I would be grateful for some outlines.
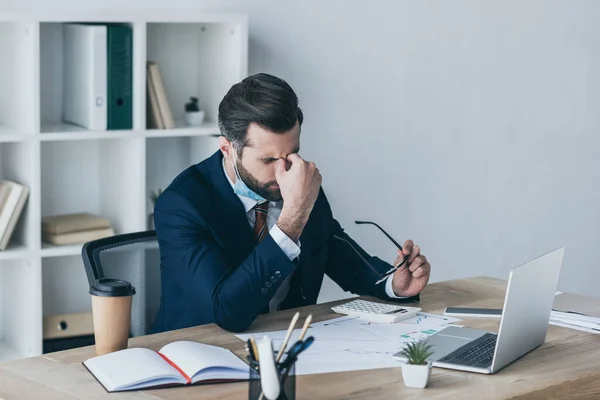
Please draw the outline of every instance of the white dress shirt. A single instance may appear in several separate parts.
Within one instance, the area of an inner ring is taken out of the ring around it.
[[[270,200],[268,209],[267,222],[269,233],[275,242],[289,259],[293,260],[299,256],[301,252],[301,246],[300,242],[296,243],[287,236],[276,224],[282,209],[283,201],[274,202]],[[291,275],[289,275],[281,284],[269,304],[269,308],[270,312],[279,310],[280,305],[286,297],[289,290]],[[244,207],[250,227],[254,227],[256,219],[255,211],[253,209],[259,201],[243,196],[237,195]],[[387,279],[385,288],[387,295],[391,298],[404,298],[395,295],[392,288],[392,275]],[[226,177],[233,189],[235,185],[228,176],[223,159],[223,169]]]

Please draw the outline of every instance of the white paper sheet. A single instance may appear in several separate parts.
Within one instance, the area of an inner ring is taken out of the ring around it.
[[[393,324],[372,323],[355,317],[341,317],[326,321],[311,324],[305,337],[312,336],[316,339],[311,347],[301,354],[296,365],[296,374],[300,375],[393,367],[399,366],[399,362],[393,358],[393,354],[401,350],[409,342],[421,340],[460,320],[456,318],[424,313],[420,313],[415,317]],[[252,336],[256,338],[266,335],[273,339],[274,348],[279,349],[286,334],[285,330],[278,331],[236,335],[239,339],[246,340]],[[295,329],[288,344],[288,348],[298,340],[301,329]]]
[[[552,325],[558,326],[586,332],[590,333],[599,334],[600,334],[600,329],[584,327],[579,325],[575,325],[559,321],[553,320],[551,320],[550,323]]]

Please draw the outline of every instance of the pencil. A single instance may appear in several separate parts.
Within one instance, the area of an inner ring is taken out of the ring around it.
[[[292,319],[289,326],[287,333],[277,355],[276,362],[279,362],[284,352],[288,342],[291,336],[296,323],[299,318],[299,312],[297,312]]]
[[[309,315],[306,319],[303,327],[302,330],[299,340],[302,341],[305,335],[312,320],[312,314],[309,314]]]
[[[254,337],[250,337],[250,343],[252,348],[252,352],[254,353],[256,361],[259,361],[259,357],[257,348],[256,343]]]

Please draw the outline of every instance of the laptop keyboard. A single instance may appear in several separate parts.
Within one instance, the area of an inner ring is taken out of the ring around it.
[[[478,368],[487,368],[491,366],[496,345],[497,334],[486,333],[481,337],[463,346],[449,354],[438,360],[441,362]]]

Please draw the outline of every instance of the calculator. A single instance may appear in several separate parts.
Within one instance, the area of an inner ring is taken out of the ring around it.
[[[387,323],[394,323],[414,316],[422,309],[415,307],[408,307],[397,305],[368,301],[358,299],[330,308],[335,312],[341,314],[360,317],[360,318],[370,322]]]

